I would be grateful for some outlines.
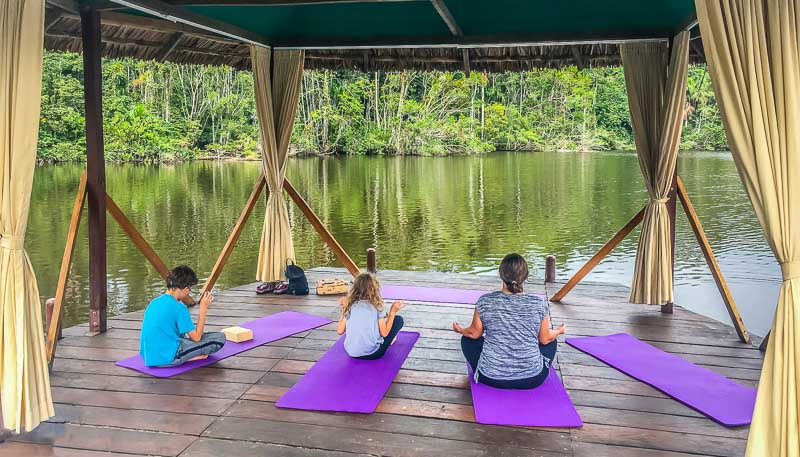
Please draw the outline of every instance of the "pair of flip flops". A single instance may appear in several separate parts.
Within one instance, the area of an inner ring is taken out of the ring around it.
[[[256,293],[260,295],[265,294],[271,293],[279,295],[287,293],[288,289],[288,284],[284,282],[278,281],[271,282],[267,282],[259,284],[256,288]]]

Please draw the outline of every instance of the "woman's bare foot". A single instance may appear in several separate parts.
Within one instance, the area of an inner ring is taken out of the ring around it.
[[[390,344],[391,345],[395,344],[395,343],[397,340],[397,336],[395,336],[395,337]]]
[[[188,360],[190,361],[203,360],[208,358],[209,357],[207,354],[203,354],[190,359]]]

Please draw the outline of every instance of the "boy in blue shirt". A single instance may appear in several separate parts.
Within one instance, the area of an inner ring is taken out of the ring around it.
[[[180,266],[172,269],[166,280],[167,292],[152,300],[145,310],[140,339],[140,354],[147,366],[166,367],[177,366],[189,361],[204,359],[220,350],[224,346],[226,339],[222,332],[203,332],[208,306],[213,300],[211,293],[206,293],[200,298],[197,326],[193,323],[188,308],[181,302],[190,295],[191,287],[199,283],[195,272],[187,266]]]

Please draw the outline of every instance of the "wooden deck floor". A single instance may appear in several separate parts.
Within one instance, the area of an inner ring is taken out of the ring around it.
[[[65,329],[65,339],[60,342],[52,380],[57,417],[0,448],[0,456],[110,456],[114,455],[205,456],[428,456],[441,455],[474,456],[677,457],[690,455],[743,456],[748,427],[726,428],[637,381],[562,343],[557,355],[559,372],[585,423],[581,429],[563,430],[489,426],[475,424],[466,371],[457,336],[449,329],[454,319],[468,324],[472,306],[412,302],[404,312],[407,326],[423,334],[374,415],[319,413],[276,409],[274,403],[326,350],[337,337],[333,324],[276,342],[171,379],[155,379],[114,365],[114,361],[137,353],[142,311],[111,318],[106,335],[85,337],[86,325]],[[747,385],[756,385],[763,357],[756,348],[739,343],[732,328],[677,307],[674,315],[662,315],[657,308],[627,304],[625,287],[593,284],[578,286],[563,303],[551,305],[554,324],[567,323],[570,335],[601,335],[623,331]],[[255,296],[252,284],[219,293],[209,313],[208,328],[218,329],[286,309],[336,317],[337,297]],[[389,271],[380,273],[385,283],[472,288],[494,288],[498,284],[494,277]],[[308,272],[311,283],[320,277],[345,276],[342,270],[318,269]],[[553,293],[557,285],[534,285],[535,291]]]

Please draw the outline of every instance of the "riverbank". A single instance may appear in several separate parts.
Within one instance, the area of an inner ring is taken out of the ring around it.
[[[470,155],[496,150],[607,150],[632,149],[633,142],[622,68],[589,68],[581,70],[570,68],[496,74],[449,72],[395,72],[361,73],[349,71],[307,71],[303,74],[300,97],[291,141],[292,150],[305,154],[388,155]],[[108,58],[103,63],[103,111],[106,158],[112,162],[147,162],[180,161],[203,156],[220,158],[257,156],[258,129],[251,73],[224,67],[208,67]],[[78,54],[46,52],[44,62],[38,158],[44,162],[60,162],[80,159],[85,153],[81,58]],[[692,66],[689,71],[687,91],[689,103],[681,141],[682,149],[724,150],[725,135],[705,66]]]

